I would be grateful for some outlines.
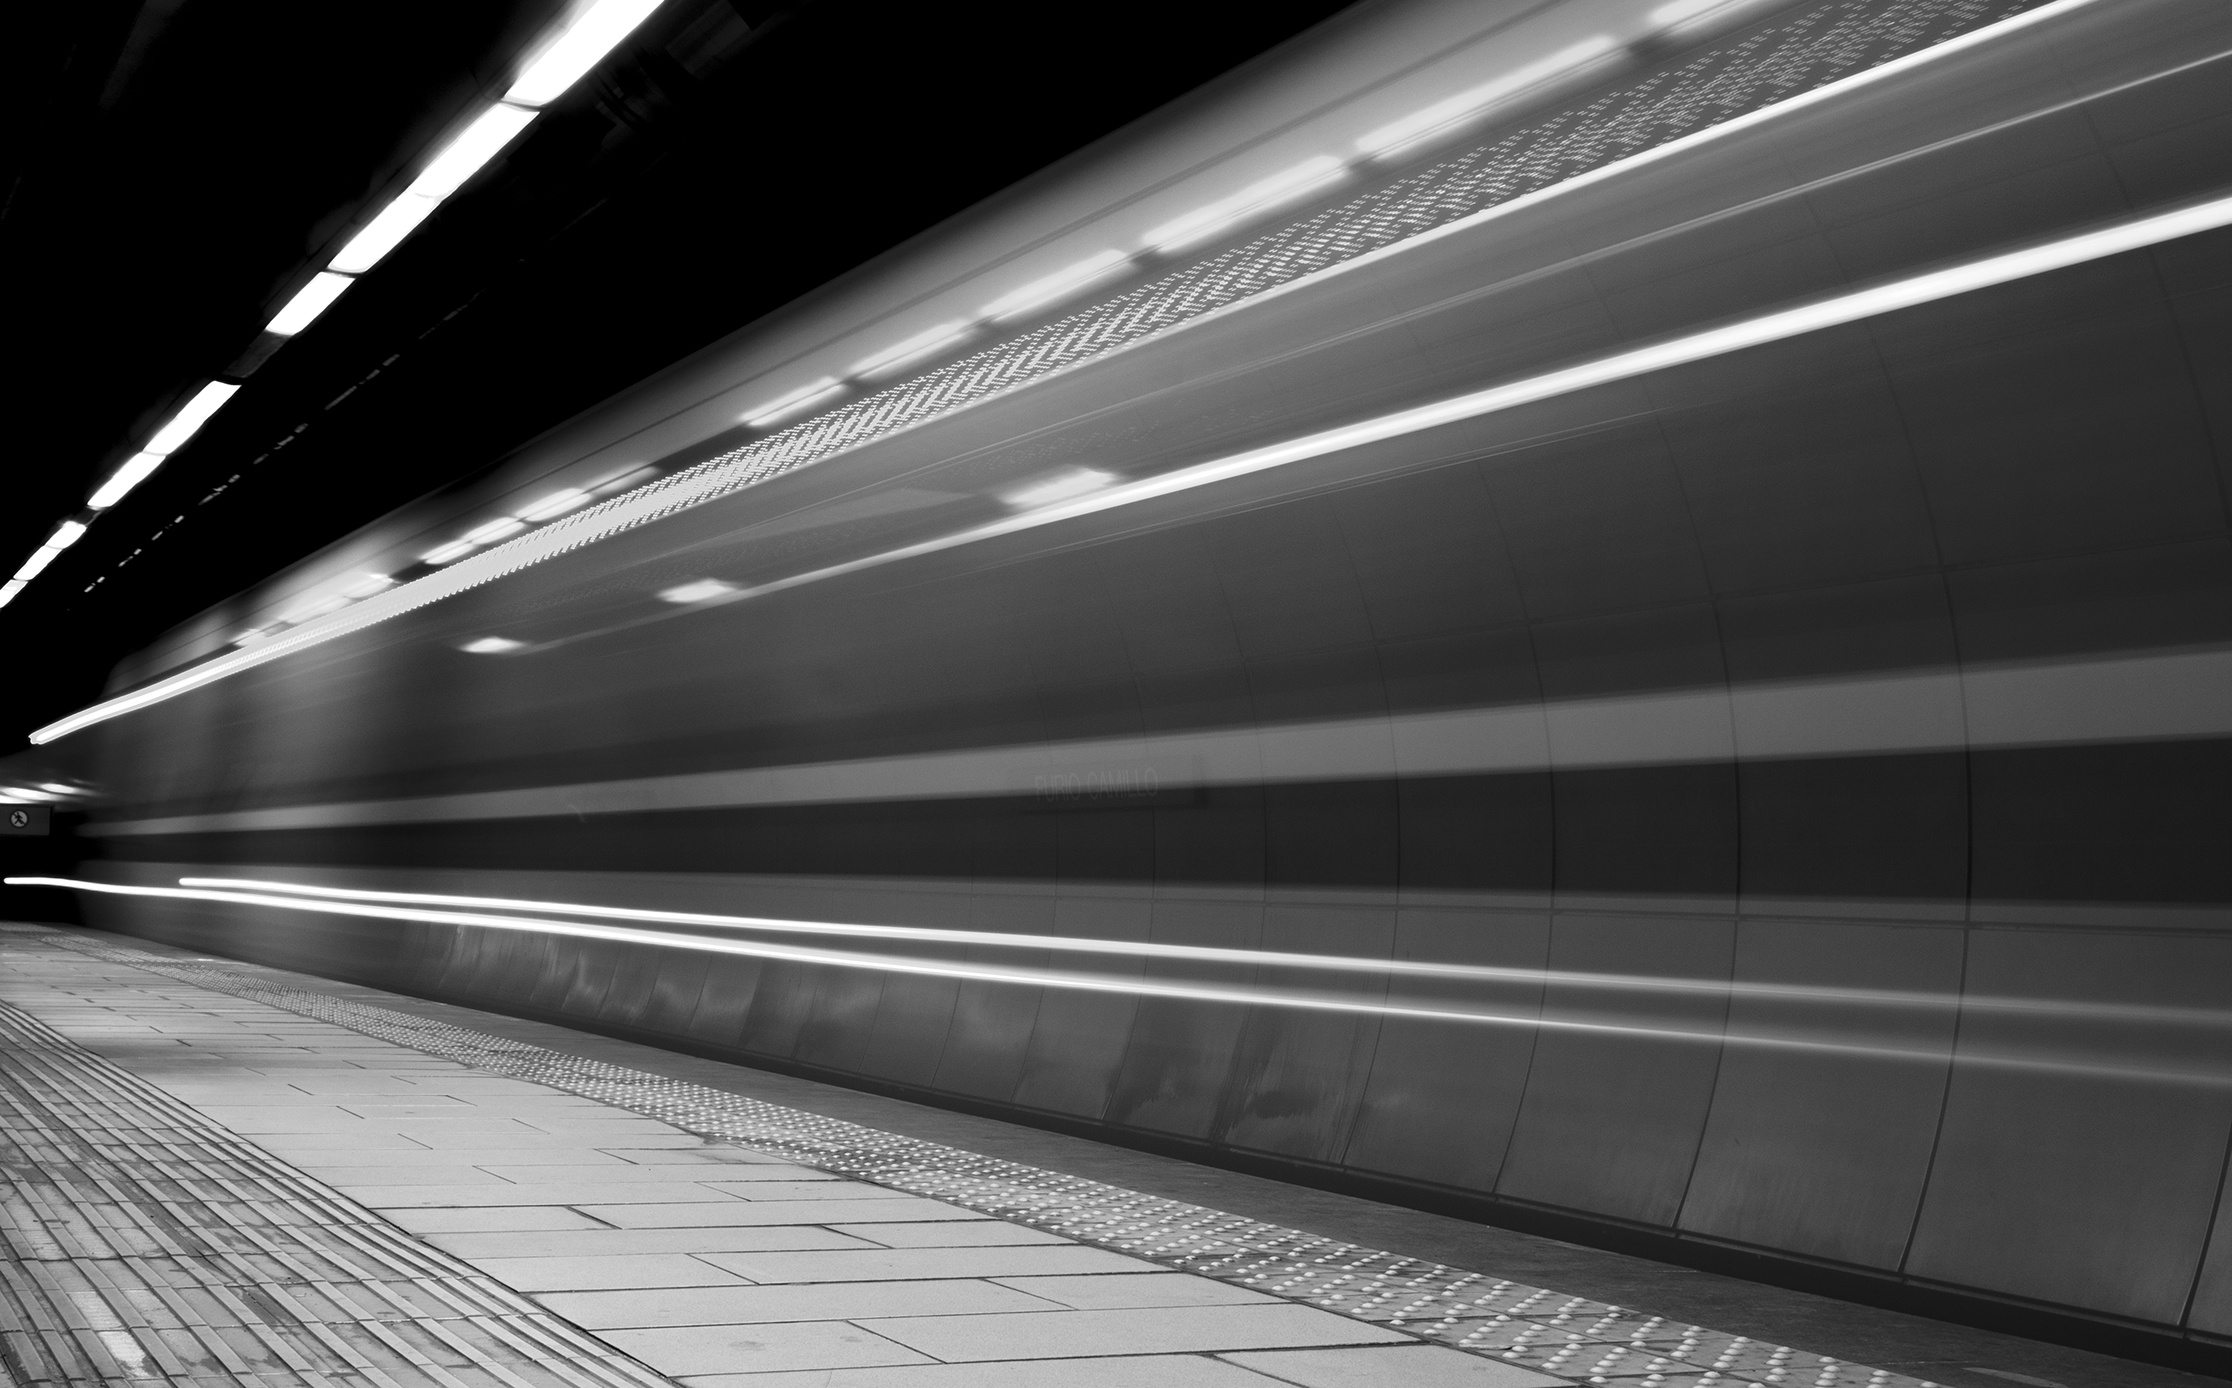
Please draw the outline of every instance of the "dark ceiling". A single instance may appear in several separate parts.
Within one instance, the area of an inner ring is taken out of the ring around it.
[[[512,446],[1346,7],[1321,0],[1107,11],[995,5],[939,7],[851,0],[671,0],[512,151],[325,317],[272,358],[203,434],[99,522],[0,615],[9,673],[0,683],[0,755],[19,748],[27,731],[92,699],[115,661],[178,622],[403,503],[487,466]],[[0,576],[5,576],[191,389],[240,365],[261,324],[330,243],[553,16],[555,0],[405,0],[373,8],[256,0],[78,0],[20,16],[11,68],[21,103],[0,170],[0,278],[10,336],[8,502],[0,508]]]

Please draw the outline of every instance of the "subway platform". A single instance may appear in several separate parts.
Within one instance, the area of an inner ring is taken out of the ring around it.
[[[586,1034],[89,931],[0,924],[0,1154],[7,1178],[0,1266],[0,1374],[23,1385],[104,1383],[348,1388],[1198,1388],[1550,1388],[1562,1384],[1804,1388],[2170,1388],[2214,1379],[1747,1283]]]

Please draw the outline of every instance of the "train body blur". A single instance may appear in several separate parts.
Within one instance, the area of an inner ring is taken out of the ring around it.
[[[1311,1174],[1556,1229],[1690,1245],[2176,1336],[2232,1337],[2232,1248],[2218,1206],[2232,1126],[2226,1019],[2232,992],[2231,242],[2215,231],[1026,527],[999,523],[1043,506],[2191,201],[2232,186],[2226,13],[2198,0],[2113,0],[1489,217],[1413,237],[372,626],[73,734],[47,749],[101,788],[85,876],[155,886],[194,876],[832,923],[1134,942],[1139,952],[1087,956],[895,937],[845,945],[922,963],[912,971],[675,949],[636,941],[185,900],[88,896],[97,924],[236,956]],[[753,327],[529,450],[617,458],[804,329]],[[1119,146],[875,272],[895,276],[1124,164]],[[1161,945],[1475,967],[1449,977],[1237,962]],[[1018,983],[977,966],[1071,970],[1105,986]],[[1217,251],[1239,269],[1287,244],[1260,230]],[[1662,59],[1645,50],[1589,80],[1632,87]],[[1165,266],[1095,294],[1147,303]]]

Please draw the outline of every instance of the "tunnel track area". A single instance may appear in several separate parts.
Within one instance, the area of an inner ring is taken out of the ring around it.
[[[325,1353],[325,1382],[380,1384],[503,1382],[512,1388],[663,1384],[648,1370],[576,1347],[586,1337],[481,1278],[425,1265],[446,1260],[106,1061],[0,1004],[0,1091],[13,1131],[39,1135],[10,1168],[52,1174],[26,1190],[43,1212],[88,1235],[14,1252],[15,1269],[0,1294],[1,1335],[35,1384],[166,1378],[187,1382],[166,1360],[137,1372],[110,1347],[138,1344],[126,1326],[196,1334],[183,1301],[148,1273],[177,1266],[207,1280],[210,1301],[253,1326],[242,1296],[267,1277],[305,1306],[280,1320],[314,1328],[295,1353]],[[0,926],[14,948],[57,948],[271,1006],[506,1077],[530,1081],[854,1179],[864,1180],[1408,1333],[1419,1338],[1583,1383],[1652,1388],[1787,1385],[1791,1388],[1936,1388],[1928,1381],[1603,1303],[854,1124],[288,985],[278,972],[247,964],[189,962],[41,926]],[[532,1334],[571,1351],[556,1376],[443,1377],[427,1371],[442,1352],[475,1335],[500,1357]],[[131,1191],[121,1201],[123,1235],[97,1233],[71,1210],[73,1190]],[[324,1321],[322,1306],[349,1307],[326,1288],[396,1306],[389,1319]],[[362,1325],[373,1339],[337,1364],[331,1325]],[[115,1325],[92,1325],[77,1306],[114,1307]],[[211,1241],[209,1253],[180,1255],[178,1239]],[[180,1307],[166,1326],[139,1307]],[[255,1379],[274,1384],[321,1381],[282,1373]],[[400,1335],[429,1336],[419,1359]]]

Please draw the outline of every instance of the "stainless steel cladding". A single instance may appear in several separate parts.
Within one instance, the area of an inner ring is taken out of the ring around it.
[[[575,511],[566,543],[489,552],[486,573],[380,615],[64,735],[50,749],[107,790],[90,877],[159,895],[88,895],[106,924],[212,950],[1045,1115],[2191,1335],[2232,1335],[2232,1237],[2213,1240],[2232,1117],[2232,546],[2226,507],[2232,368],[2232,10],[2213,0],[1994,5],[1856,0],[1747,16],[1754,28],[1624,45],[1580,80],[1437,146],[1358,161],[1299,203],[1199,246],[1132,260],[1086,297],[722,444],[633,512]],[[1774,46],[1893,14],[1810,68]]]

